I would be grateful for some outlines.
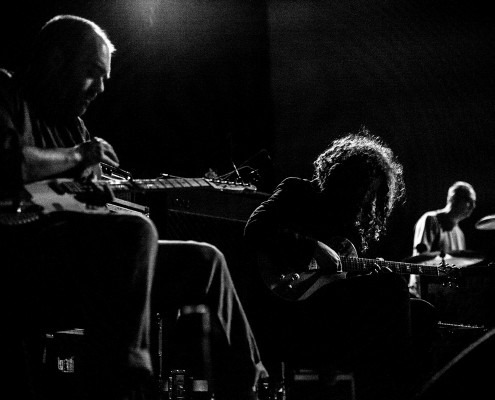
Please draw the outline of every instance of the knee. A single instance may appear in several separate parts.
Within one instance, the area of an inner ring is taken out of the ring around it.
[[[380,282],[379,287],[383,289],[385,293],[387,293],[394,297],[400,298],[409,299],[409,292],[407,283],[405,279],[401,276],[397,274],[389,273],[379,274]]]
[[[138,241],[153,244],[156,246],[158,242],[158,233],[156,228],[153,222],[149,219],[143,216],[137,215],[126,215],[124,219],[121,221],[121,225],[119,228],[123,235],[130,238],[134,240],[138,239]]]
[[[438,312],[434,305],[422,299],[411,299],[410,301],[411,317],[414,329],[421,332],[425,332],[433,334],[436,330],[438,326],[439,317]]]
[[[226,262],[224,254],[215,246],[211,244],[204,242],[197,242],[196,250],[199,254],[205,265],[212,266],[215,268],[220,268],[222,269],[227,267]]]
[[[120,248],[119,253],[126,254],[129,260],[135,260],[134,264],[138,263],[142,267],[146,266],[149,269],[154,270],[154,265],[158,248],[158,233],[156,228],[152,221],[143,216],[137,215],[124,215],[115,225],[116,236],[115,241]]]
[[[155,246],[157,246],[159,237],[158,232],[154,224],[150,219],[143,217],[139,217],[140,221],[136,221],[138,225],[137,231],[139,232],[139,237],[144,238],[147,242],[151,243]]]

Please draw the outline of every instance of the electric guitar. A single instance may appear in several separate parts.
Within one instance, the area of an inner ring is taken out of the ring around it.
[[[141,193],[153,191],[164,191],[174,189],[193,189],[214,190],[234,192],[256,192],[256,187],[250,184],[233,182],[206,178],[193,178],[167,177],[153,179],[105,180],[86,182],[80,182],[69,179],[59,179],[45,180],[26,184],[23,191],[17,199],[11,199],[0,201],[0,225],[21,225],[37,220],[42,215],[60,211],[74,211],[88,213],[106,213],[115,212],[113,208],[109,205],[116,200],[114,193],[123,193],[130,192]]]
[[[389,268],[393,273],[424,275],[435,277],[444,277],[450,280],[455,280],[459,276],[461,268],[449,264],[429,265],[390,261],[378,259],[358,258],[356,249],[350,241],[344,238],[337,238],[331,247],[339,254],[341,263],[342,269],[337,271],[328,271],[321,268],[314,261],[302,268],[287,267],[279,265],[272,254],[265,252],[257,252],[257,259],[258,265],[262,279],[268,288],[277,295],[287,300],[296,301],[307,299],[321,288],[337,280],[346,279],[347,273],[352,272],[360,274],[370,273],[376,265],[382,268]]]

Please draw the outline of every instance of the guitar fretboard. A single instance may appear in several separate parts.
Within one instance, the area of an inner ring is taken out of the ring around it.
[[[401,262],[387,261],[376,259],[371,259],[340,256],[343,270],[347,272],[358,271],[362,271],[372,267],[373,263],[381,267],[387,267],[393,272],[401,274],[414,274],[419,275],[440,276],[454,268],[451,266],[414,264]]]
[[[92,186],[96,185],[105,186],[109,186],[114,192],[124,192],[133,191],[137,192],[152,191],[161,191],[173,189],[188,189],[192,188],[203,189],[213,189],[225,191],[243,192],[246,191],[256,191],[256,187],[250,184],[204,178],[182,178],[177,178],[136,179],[130,180],[117,180],[99,181],[96,183],[85,183],[70,181],[57,183],[59,191],[71,194],[85,193],[93,191]]]

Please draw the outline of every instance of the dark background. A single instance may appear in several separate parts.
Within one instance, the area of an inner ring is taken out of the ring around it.
[[[209,0],[18,1],[0,13],[0,65],[13,69],[22,58],[24,50],[43,23],[56,14],[71,13],[92,19],[106,30],[117,48],[105,94],[97,99],[84,118],[92,134],[104,137],[113,144],[121,160],[121,167],[132,172],[135,177],[154,177],[161,173],[192,177],[203,176],[210,168],[220,176],[232,172],[234,164],[244,174],[250,171],[245,165],[259,172],[258,189],[270,192],[278,181],[289,175],[311,177],[313,160],[331,140],[364,124],[393,148],[404,165],[408,199],[392,219],[389,233],[376,254],[390,260],[400,260],[410,255],[414,222],[425,211],[444,206],[448,187],[458,179],[472,183],[478,195],[478,205],[472,216],[462,223],[470,249],[491,253],[495,231],[478,231],[473,224],[482,217],[495,213],[495,122],[494,115],[495,27],[489,5],[479,0],[464,1],[428,0],[365,1]]]

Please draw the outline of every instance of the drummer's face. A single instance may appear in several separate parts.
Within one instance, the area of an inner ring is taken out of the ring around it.
[[[475,208],[476,204],[476,199],[474,198],[472,198],[467,201],[466,202],[466,208],[468,215],[469,216],[470,216]]]
[[[475,208],[476,204],[476,195],[473,193],[471,193],[470,197],[466,199],[459,199],[458,202],[458,206],[463,219],[468,218],[472,213]]]

